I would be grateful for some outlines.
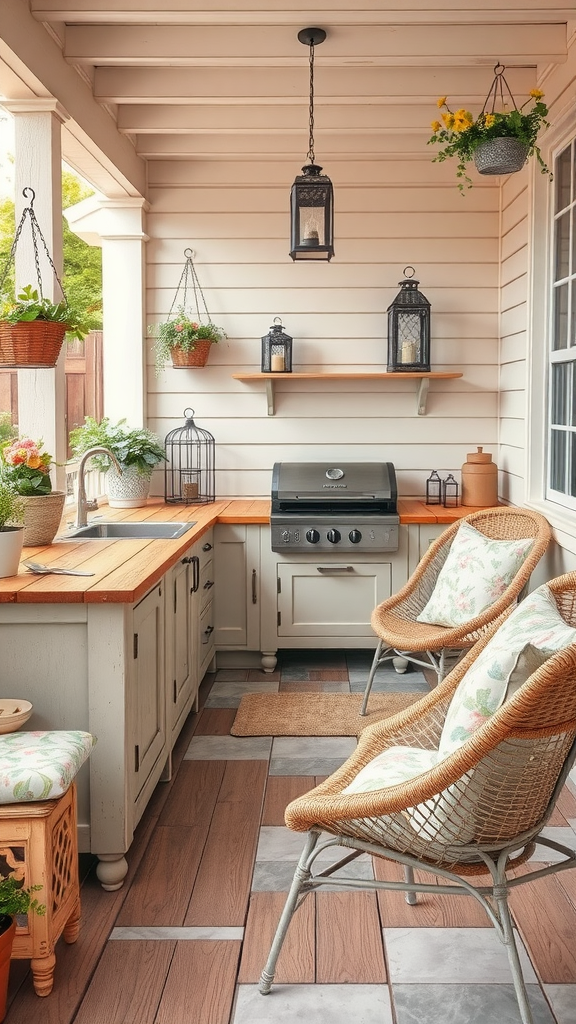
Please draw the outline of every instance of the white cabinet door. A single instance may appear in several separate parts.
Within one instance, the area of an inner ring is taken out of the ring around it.
[[[133,608],[132,619],[133,636],[132,640],[133,672],[130,698],[131,710],[129,717],[133,743],[133,754],[132,780],[137,822],[144,807],[149,794],[143,799],[146,784],[155,772],[159,773],[167,755],[164,625],[164,598],[162,581]]]
[[[370,617],[374,607],[391,594],[392,568],[390,563],[357,563],[350,565],[344,560],[341,564],[281,562],[277,566],[278,592],[278,637],[373,636],[370,624]]]
[[[214,555],[217,590],[214,596],[215,628],[215,643],[217,648],[258,650],[260,646],[259,599],[259,576],[260,566],[259,535],[260,529],[257,524],[217,524],[214,531],[215,551]]]
[[[199,576],[199,560],[194,547],[189,549],[167,576],[167,619],[166,642],[167,692],[171,735],[173,744],[192,705],[199,683],[197,667],[197,634],[193,604],[195,590],[198,586]]]

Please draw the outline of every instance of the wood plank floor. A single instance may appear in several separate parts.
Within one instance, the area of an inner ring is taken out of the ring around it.
[[[25,1024],[37,1018],[42,1024],[257,1024],[277,1020],[275,997],[250,1004],[251,993],[260,976],[286,896],[285,878],[292,875],[295,857],[285,863],[273,852],[287,803],[316,785],[323,775],[270,775],[267,758],[203,759],[192,754],[193,743],[203,737],[219,737],[226,743],[236,708],[204,706],[214,692],[214,676],[207,677],[201,687],[200,712],[188,718],[174,752],[172,781],[158,785],[128,854],[129,872],[122,890],[104,893],[95,876],[95,858],[82,855],[82,923],[77,944],[58,943],[54,993],[41,1000],[34,994],[28,962],[12,961],[7,1024]],[[328,1019],[313,996],[331,990],[341,1002],[346,991],[389,993],[384,1015],[349,1013],[344,1002],[331,1021],[369,1021],[375,1024],[443,1024],[444,1020],[473,1024],[516,1024],[514,1003],[507,1013],[491,1008],[489,996],[510,986],[481,977],[486,998],[478,1011],[463,1017],[457,1000],[474,996],[474,984],[455,978],[442,974],[435,985],[418,984],[419,953],[411,964],[412,978],[402,975],[396,952],[425,934],[465,947],[468,938],[490,936],[488,919],[474,900],[440,894],[423,896],[415,907],[407,905],[401,892],[323,890],[308,897],[293,920],[278,965],[277,986],[299,987],[310,1003],[309,1023]],[[511,896],[512,913],[533,965],[538,1024],[576,1024],[576,871],[517,888]],[[291,652],[302,660],[275,674],[280,689],[341,689],[349,677],[345,655],[335,652]],[[576,798],[570,785],[563,791],[550,826],[576,831]],[[400,879],[400,868],[380,860],[373,866],[377,878]],[[247,693],[258,674],[238,672],[234,685],[244,684]],[[281,1022],[303,1020],[300,1010],[281,1009]],[[264,842],[271,843],[272,854],[262,854]],[[433,1002],[441,989],[441,1010]]]

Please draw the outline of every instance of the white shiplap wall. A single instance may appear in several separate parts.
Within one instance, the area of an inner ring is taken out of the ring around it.
[[[212,319],[226,330],[229,339],[212,348],[208,365],[201,370],[166,370],[156,378],[149,341],[148,423],[161,436],[181,424],[184,407],[195,408],[197,422],[216,436],[217,494],[268,496],[272,463],[278,460],[391,460],[396,466],[400,492],[420,496],[431,469],[458,473],[467,453],[479,444],[496,453],[498,434],[498,347],[499,187],[482,179],[463,198],[457,190],[454,165],[431,163],[432,152],[421,159],[324,163],[335,187],[335,259],[329,264],[293,263],[289,257],[289,190],[298,168],[285,163],[150,161],[150,211],[147,218],[148,323],[160,320],[167,315],[181,272],[186,246],[196,251],[196,267]],[[426,418],[416,416],[414,384],[400,378],[393,382],[362,381],[277,383],[277,415],[268,418],[263,388],[232,380],[232,374],[260,370],[260,340],[278,315],[294,340],[293,369],[303,371],[377,372],[387,369],[386,309],[397,293],[404,266],[415,266],[422,291],[432,303],[432,369],[464,372],[460,380],[432,382]],[[161,493],[160,477],[153,486]]]

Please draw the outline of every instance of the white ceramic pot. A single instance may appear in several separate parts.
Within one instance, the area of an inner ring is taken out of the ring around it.
[[[23,527],[4,527],[0,532],[0,578],[15,576],[18,574],[18,569],[22,551],[24,532]]]
[[[108,503],[111,508],[136,508],[146,506],[149,492],[152,468],[148,474],[139,473],[137,466],[124,466],[121,476],[113,465],[107,474]]]

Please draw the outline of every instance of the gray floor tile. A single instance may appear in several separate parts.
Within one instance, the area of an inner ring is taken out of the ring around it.
[[[427,984],[470,984],[505,985],[511,983],[511,974],[506,953],[493,928],[384,928],[384,938],[388,959],[390,980],[396,983]],[[532,984],[537,981],[532,965],[516,932],[518,948],[525,980]]]
[[[117,927],[113,929],[109,937],[110,940],[125,940],[158,941],[174,939],[178,941],[203,940],[209,940],[213,941],[228,940],[242,941],[245,930],[241,927],[160,927],[140,926],[142,927]]]
[[[222,707],[238,707],[243,696],[249,693],[278,693],[279,680],[248,681],[247,679],[240,681],[216,681],[211,690],[205,703],[205,707],[209,708]]]
[[[192,738],[191,742],[184,755],[184,760],[268,760],[272,742],[270,737],[240,738],[229,736],[198,736]]]
[[[558,984],[554,985],[544,985],[544,991],[551,1004],[558,1023],[559,1024],[576,1024],[576,984]]]
[[[376,693],[414,692],[429,693],[430,687],[421,673],[409,673],[405,675],[396,675],[392,678],[386,676],[381,678],[375,677],[373,683],[371,692]],[[363,693],[366,685],[366,676],[360,681],[350,680],[350,691],[354,693]]]
[[[387,985],[302,985],[275,985],[268,996],[261,996],[256,986],[239,985],[232,1024],[297,1024],[302,1021],[308,1024],[385,1024],[392,1024],[392,1016]]]
[[[556,826],[549,826],[542,829],[542,834],[546,837],[570,848],[574,848],[575,838],[575,834],[572,827]],[[537,845],[535,851],[528,860],[538,862],[557,863],[565,860],[565,857],[559,852],[542,845]]]
[[[400,985],[392,984],[392,994],[397,1024],[521,1024],[521,1017],[512,984],[414,985]],[[528,996],[534,1019],[534,1024],[554,1024],[554,1018],[539,987],[535,985],[528,985]]]
[[[256,862],[266,861],[277,862],[282,861],[290,863],[294,869],[305,845],[306,834],[293,831],[285,826],[263,826],[260,830],[259,840],[256,855]],[[334,863],[351,852],[337,845],[330,845],[319,851],[315,861],[323,866]],[[357,860],[369,863],[371,868],[371,856],[363,853]],[[331,837],[324,832],[319,845],[324,841],[330,841]]]
[[[345,758],[294,759],[288,758],[272,758],[270,762],[269,774],[273,776],[328,776],[334,773],[344,762]]]
[[[216,682],[235,681],[247,681],[249,670],[245,669],[218,669],[216,673]]]
[[[252,883],[252,891],[288,892],[292,882],[296,865],[283,862],[263,861],[255,864]],[[371,860],[364,860],[359,858],[342,869],[334,873],[334,877],[344,876],[348,878],[372,880],[374,876]],[[321,891],[342,891],[343,887],[327,882],[321,886]]]
[[[273,739],[272,757],[283,758],[301,758],[314,757],[318,758],[327,757],[334,758],[341,757],[342,761],[348,758],[356,749],[357,741],[355,737],[277,737]]]

